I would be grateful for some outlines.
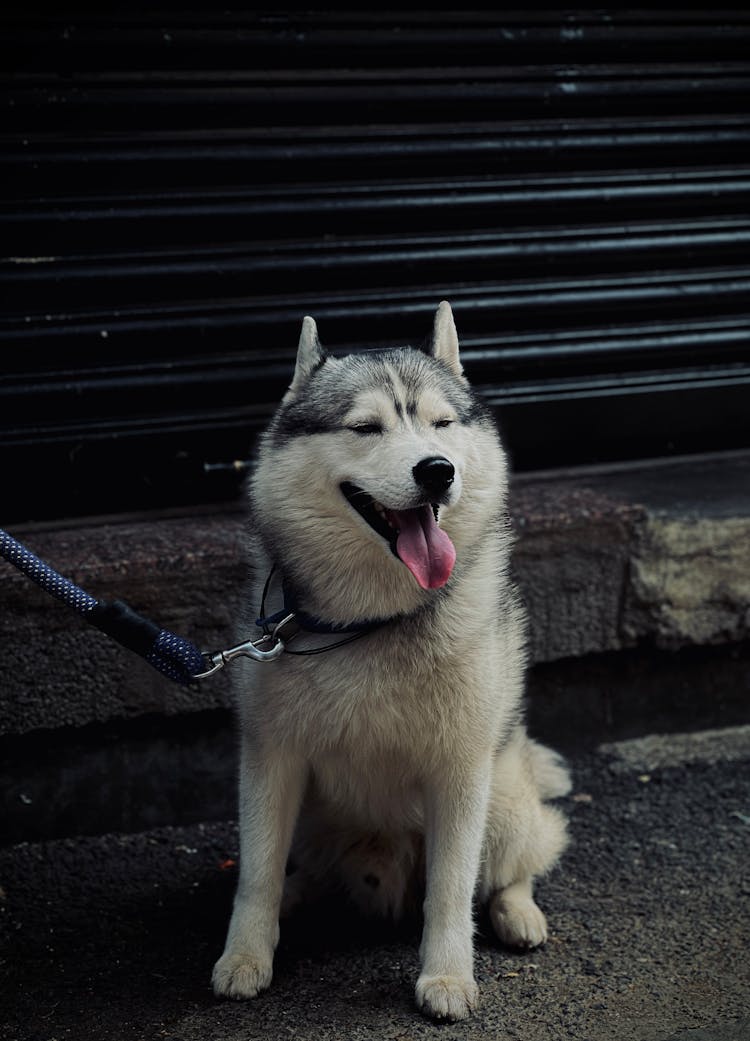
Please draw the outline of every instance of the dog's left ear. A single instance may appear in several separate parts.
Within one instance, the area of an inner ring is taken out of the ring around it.
[[[435,314],[432,337],[429,353],[435,358],[443,363],[457,376],[463,375],[463,370],[460,362],[458,336],[450,304],[446,301],[441,301]]]
[[[310,377],[314,371],[322,365],[328,356],[319,341],[316,323],[312,317],[306,315],[303,319],[299,342],[294,375],[288,393],[297,393]]]

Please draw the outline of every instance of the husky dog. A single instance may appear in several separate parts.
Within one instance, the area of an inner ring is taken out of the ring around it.
[[[270,985],[281,905],[336,881],[362,909],[397,916],[408,903],[416,880],[424,887],[421,971],[416,984],[417,1007],[436,1019],[460,1020],[475,1007],[479,995],[473,976],[473,897],[486,903],[498,938],[511,947],[532,948],[546,941],[546,922],[532,895],[532,878],[552,868],[566,845],[565,821],[544,801],[569,791],[568,774],[556,754],[526,737],[520,708],[525,656],[525,616],[507,571],[512,540],[507,515],[507,464],[495,425],[463,376],[452,311],[445,301],[437,309],[429,350],[391,349],[338,358],[324,353],[312,317],[304,318],[293,380],[263,439],[250,486],[253,560],[258,580],[247,611],[261,603],[264,578],[271,600],[282,586],[301,627],[290,650],[326,653],[284,653],[274,663],[246,665],[236,690],[241,722],[240,835],[239,881],[224,953],[213,970],[215,994],[249,999]],[[284,880],[289,851],[297,870]]]

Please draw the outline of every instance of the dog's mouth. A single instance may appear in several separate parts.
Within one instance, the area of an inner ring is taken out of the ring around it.
[[[390,509],[375,501],[367,492],[350,482],[343,482],[340,489],[349,503],[377,534],[389,544],[393,552],[406,566],[423,589],[434,589],[442,587],[448,580],[452,572],[456,557],[455,547],[446,532],[438,526],[439,506],[433,502],[404,510]]]

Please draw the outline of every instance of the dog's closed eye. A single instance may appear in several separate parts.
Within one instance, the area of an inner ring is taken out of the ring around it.
[[[356,423],[348,428],[358,434],[363,436],[370,435],[381,434],[383,431],[382,425],[377,422]]]

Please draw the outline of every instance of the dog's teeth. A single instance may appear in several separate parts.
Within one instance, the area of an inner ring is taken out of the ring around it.
[[[383,505],[376,501],[373,501],[373,506],[376,511],[380,514],[384,514],[385,512]]]

